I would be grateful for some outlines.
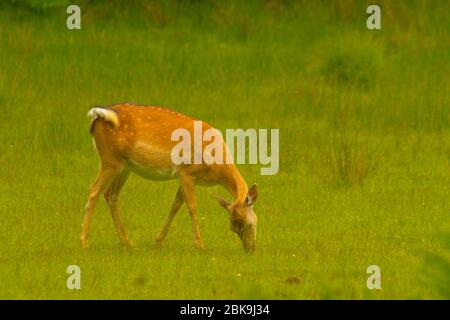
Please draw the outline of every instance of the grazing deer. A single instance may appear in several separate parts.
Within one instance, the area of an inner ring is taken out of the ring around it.
[[[211,185],[222,185],[234,198],[233,203],[221,198],[216,199],[229,213],[231,230],[239,236],[246,251],[253,251],[255,247],[257,217],[251,208],[257,197],[257,189],[255,184],[250,189],[233,163],[219,164],[185,164],[175,165],[171,159],[171,150],[177,142],[171,140],[171,133],[178,128],[188,129],[192,134],[195,119],[168,109],[152,106],[141,106],[125,103],[106,107],[94,107],[87,114],[93,118],[90,131],[101,160],[100,172],[91,186],[88,201],[86,205],[81,235],[80,239],[83,247],[87,248],[90,227],[93,211],[99,196],[103,192],[107,202],[121,242],[127,246],[132,246],[118,207],[118,196],[130,173],[133,172],[147,179],[158,180],[178,179],[179,185],[172,207],[164,225],[156,241],[160,244],[164,241],[173,220],[183,203],[187,205],[192,221],[192,227],[197,247],[204,248],[197,221],[197,208],[194,188],[196,184]],[[202,122],[204,131],[211,128],[207,123]],[[228,154],[228,149],[223,142],[224,154]]]

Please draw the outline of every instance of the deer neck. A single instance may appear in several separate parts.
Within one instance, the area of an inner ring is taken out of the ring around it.
[[[236,203],[244,203],[247,196],[248,191],[248,187],[245,181],[235,166],[232,166],[227,172],[225,181],[224,186],[234,198]]]

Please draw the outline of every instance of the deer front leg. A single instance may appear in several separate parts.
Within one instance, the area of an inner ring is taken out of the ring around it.
[[[192,229],[194,234],[194,238],[197,248],[203,249],[204,247],[202,239],[200,233],[197,220],[197,208],[194,189],[195,183],[195,178],[189,175],[180,173],[180,187],[182,192],[183,198],[189,210],[192,222]]]
[[[171,210],[161,231],[156,241],[159,245],[161,245],[165,239],[167,235],[168,231],[175,216],[181,207],[184,201],[181,189],[181,187],[179,187],[177,191],[175,199],[172,206]]]

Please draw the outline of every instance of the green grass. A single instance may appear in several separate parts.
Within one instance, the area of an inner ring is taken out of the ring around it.
[[[145,3],[137,1],[131,6],[104,3],[82,4],[82,31],[68,31],[65,27],[65,6],[40,9],[0,4],[0,298],[43,298],[233,299],[240,298],[315,299],[325,298],[380,299],[443,298],[432,284],[420,280],[426,252],[448,256],[438,241],[440,234],[450,230],[450,49],[447,1],[382,1],[382,31],[368,31],[365,26],[367,1],[313,1],[309,2],[251,1],[246,5],[233,2],[170,1]],[[259,166],[238,166],[249,185],[257,181],[260,195],[254,209],[258,216],[257,252],[246,256],[237,237],[229,231],[227,214],[210,196],[226,192],[217,188],[197,190],[200,224],[206,251],[196,251],[186,207],[178,214],[164,246],[158,250],[153,244],[169,210],[176,191],[177,182],[151,182],[132,175],[120,196],[125,220],[136,249],[120,248],[111,217],[102,198],[94,214],[89,252],[81,249],[79,236],[88,187],[98,171],[98,159],[89,134],[86,113],[91,106],[125,101],[163,105],[207,121],[219,128],[280,128],[280,172],[274,176],[259,176]],[[382,291],[366,289],[366,267],[372,264],[381,266]],[[81,291],[66,289],[66,268],[73,263],[82,269]]]

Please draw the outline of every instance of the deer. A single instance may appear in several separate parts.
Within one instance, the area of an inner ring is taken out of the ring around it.
[[[202,250],[204,246],[198,225],[196,197],[194,189],[196,185],[219,185],[226,189],[234,200],[229,201],[221,197],[215,197],[219,204],[228,212],[230,228],[240,238],[245,252],[253,252],[255,248],[257,218],[252,206],[257,198],[257,187],[255,183],[250,189],[233,162],[227,163],[174,164],[171,158],[171,151],[176,141],[171,141],[171,133],[178,128],[183,128],[192,132],[195,119],[191,117],[164,107],[139,105],[131,103],[122,103],[108,106],[96,106],[89,110],[88,116],[92,117],[90,129],[94,145],[100,157],[100,171],[90,187],[88,199],[85,209],[80,240],[83,248],[89,248],[89,233],[94,209],[99,196],[103,193],[111,214],[120,242],[127,247],[134,246],[124,225],[118,202],[119,194],[131,173],[150,180],[163,181],[177,179],[179,184],[172,206],[156,241],[161,246],[167,235],[173,220],[182,205],[186,204],[191,220],[195,246]],[[207,122],[201,122],[204,130],[212,128]],[[230,155],[226,143],[223,143],[224,153]]]

